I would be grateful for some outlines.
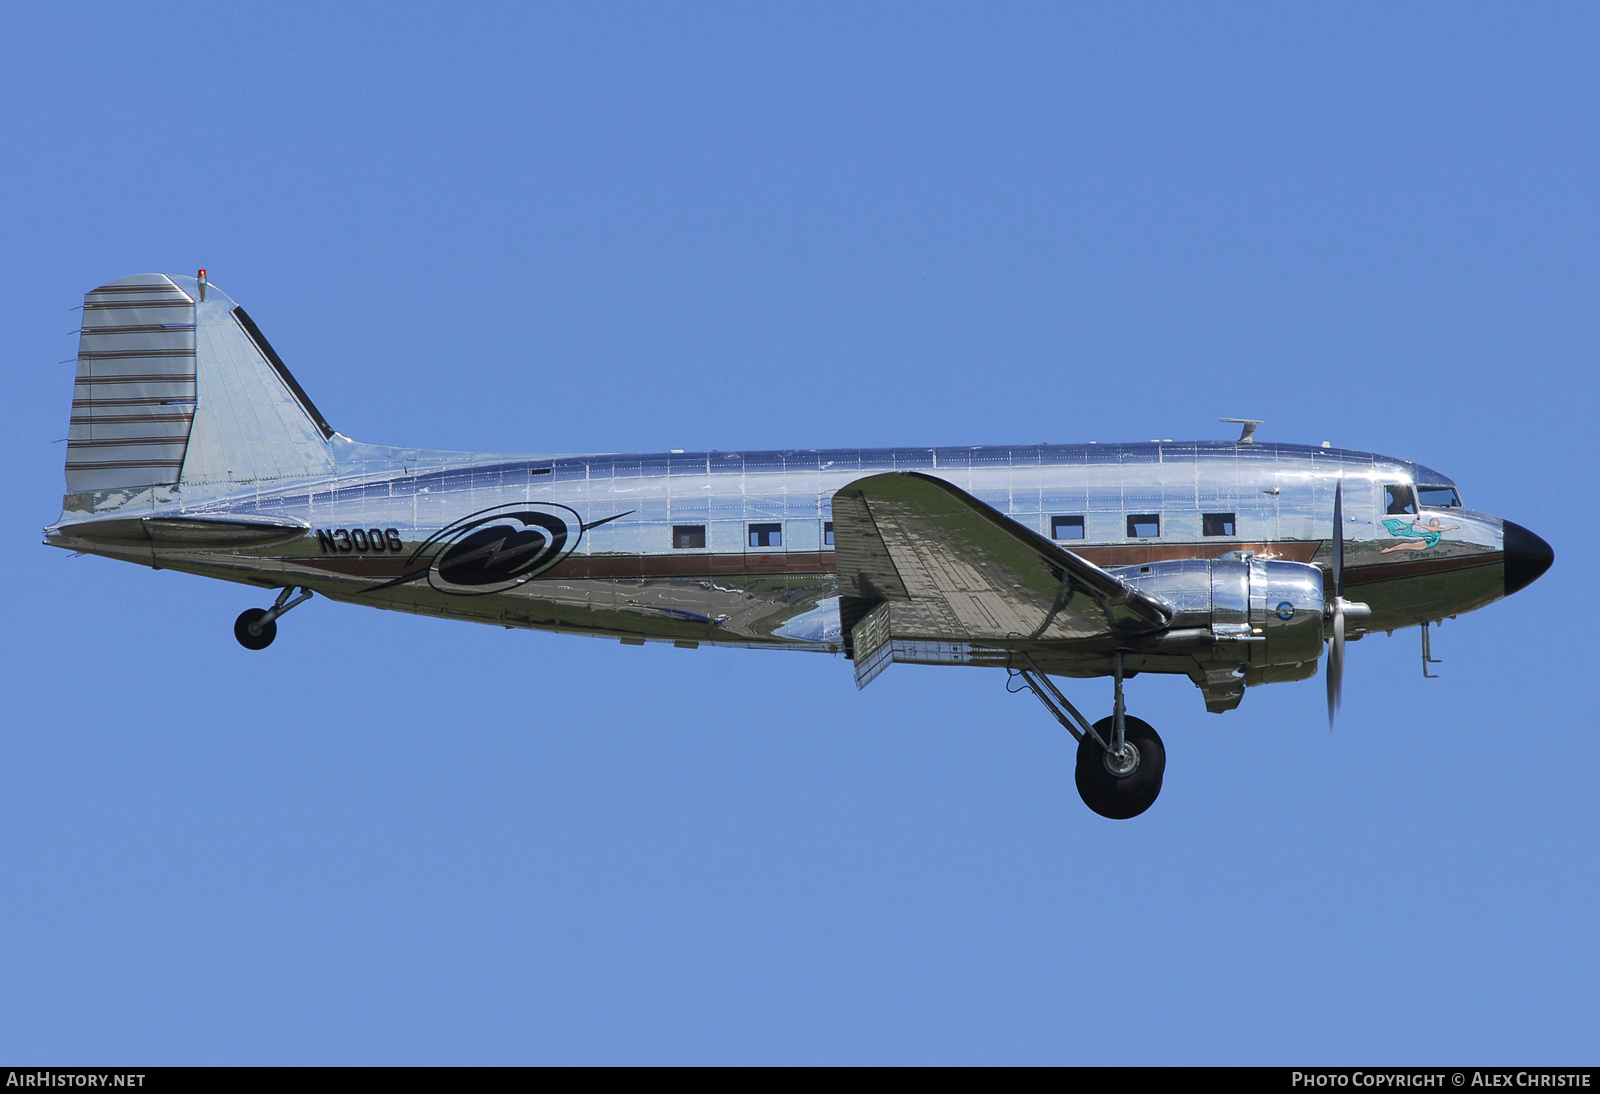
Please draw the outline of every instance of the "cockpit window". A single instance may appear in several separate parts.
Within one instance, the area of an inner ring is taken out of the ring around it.
[[[1386,514],[1391,515],[1409,514],[1414,516],[1417,512],[1416,501],[1413,489],[1409,484],[1384,485],[1384,505]]]
[[[1456,489],[1450,486],[1438,486],[1418,485],[1417,490],[1421,506],[1429,507],[1463,507]]]

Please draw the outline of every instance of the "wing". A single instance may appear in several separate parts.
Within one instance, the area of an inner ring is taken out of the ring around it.
[[[861,686],[889,661],[886,653],[874,659],[889,639],[990,644],[1023,641],[1087,639],[1144,633],[1165,628],[1172,618],[1171,608],[1020,524],[949,482],[917,472],[894,472],[856,480],[833,495],[833,518],[840,593],[872,607],[870,615],[855,622],[866,647],[854,649]]]

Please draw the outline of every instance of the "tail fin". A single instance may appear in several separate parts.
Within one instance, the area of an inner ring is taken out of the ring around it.
[[[248,315],[234,301],[202,279],[143,273],[112,282],[86,294],[66,466],[68,495],[104,492],[141,493],[148,488],[175,487],[178,493],[217,493],[252,484],[333,474],[335,464],[329,445],[334,433]]]

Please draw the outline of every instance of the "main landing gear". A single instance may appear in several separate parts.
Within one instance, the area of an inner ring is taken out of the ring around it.
[[[269,609],[248,609],[239,615],[234,626],[234,634],[239,643],[247,649],[260,650],[267,648],[276,637],[276,619],[295,607],[311,598],[313,594],[308,588],[300,588],[300,595],[291,600],[292,586],[282,589],[274,605]]]
[[[1114,714],[1091,725],[1029,657],[1027,668],[1009,670],[1078,741],[1075,779],[1081,798],[1093,812],[1111,819],[1129,819],[1146,811],[1158,797],[1164,776],[1165,752],[1161,739],[1149,724],[1138,718],[1126,715],[1123,698],[1123,653],[1116,653],[1114,665]]]

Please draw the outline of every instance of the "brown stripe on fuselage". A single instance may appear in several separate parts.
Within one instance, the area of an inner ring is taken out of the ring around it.
[[[815,552],[724,554],[688,553],[681,555],[612,556],[571,556],[539,575],[538,580],[565,580],[631,578],[707,578],[747,575],[831,573],[836,569],[834,552]],[[315,556],[297,560],[302,564],[347,576],[390,579],[424,566],[420,560],[409,567],[404,562],[410,555],[410,548],[399,554],[356,553]]]
[[[1416,558],[1398,561],[1347,567],[1345,573],[1345,583],[1347,587],[1468,570],[1484,566],[1503,565],[1504,553],[1497,551],[1479,554]]]
[[[714,554],[696,552],[671,555],[621,556],[569,556],[540,577],[561,579],[629,577],[711,577],[748,574],[830,573],[836,569],[834,551],[797,552]]]
[[[803,552],[712,554],[699,552],[668,555],[571,555],[535,580],[674,578],[708,578],[757,575],[834,573],[837,559],[833,551]],[[1144,544],[1085,547],[1074,552],[1100,567],[1115,567],[1185,559],[1211,559],[1235,551],[1253,551],[1258,558],[1309,563],[1323,544],[1319,540],[1273,543]],[[1502,552],[1414,559],[1347,567],[1347,587],[1501,564]],[[409,545],[404,552],[392,554],[357,553],[317,556],[297,560],[302,564],[353,577],[392,579],[421,564],[405,565],[412,549]]]
[[[1060,544],[1066,549],[1100,567],[1107,568],[1186,559],[1213,559],[1233,552],[1252,551],[1258,558],[1309,563],[1321,545],[1320,541],[1301,541],[1274,543],[1249,543],[1227,540],[1196,543],[1174,543],[1164,544],[1146,543],[1094,546],[1078,548]]]

